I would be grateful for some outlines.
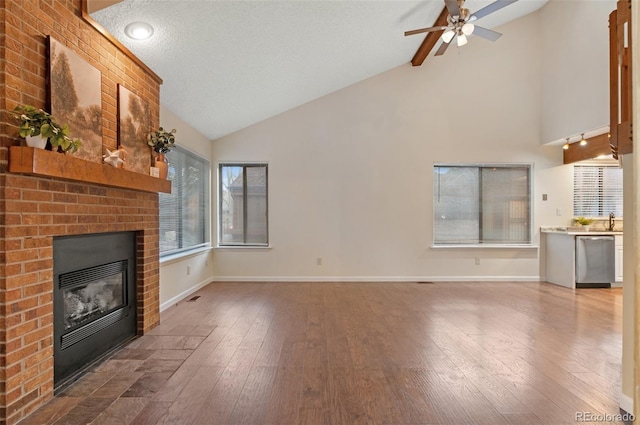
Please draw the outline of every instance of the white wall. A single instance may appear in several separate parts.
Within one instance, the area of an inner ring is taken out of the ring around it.
[[[547,143],[608,125],[609,121],[608,20],[609,13],[616,8],[616,0],[597,0],[583,1],[551,0],[540,10],[541,26],[539,30],[542,46],[542,100],[541,143]]]
[[[205,250],[195,254],[167,260],[161,260],[160,269],[160,301],[162,311],[187,296],[196,290],[212,281],[213,269],[212,250]],[[167,129],[176,129],[176,144],[202,156],[211,161],[211,142],[188,125],[167,108],[161,105],[160,112],[160,125]]]
[[[423,279],[539,279],[538,249],[431,249],[432,236],[432,167],[435,162],[534,162],[534,230],[541,225],[567,224],[570,212],[571,179],[567,179],[567,167],[561,167],[562,153],[558,147],[541,147],[541,55],[539,14],[533,14],[499,28],[505,35],[495,44],[476,38],[457,51],[454,47],[444,57],[428,58],[423,67],[413,68],[408,64],[349,87],[214,142],[214,161],[268,161],[269,169],[270,249],[217,249],[214,258],[216,279],[402,280]],[[555,208],[561,208],[565,216],[557,217]],[[549,201],[541,202],[541,194],[547,193]],[[536,229],[535,244],[540,239]]]

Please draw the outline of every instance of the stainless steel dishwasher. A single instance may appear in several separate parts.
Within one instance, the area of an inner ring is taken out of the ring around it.
[[[615,249],[614,236],[597,236],[576,236],[576,288],[609,288],[615,279]]]

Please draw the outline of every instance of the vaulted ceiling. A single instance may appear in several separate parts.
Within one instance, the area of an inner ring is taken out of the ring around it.
[[[161,103],[208,138],[216,139],[330,93],[411,61],[425,38],[424,34],[405,37],[403,31],[431,26],[442,11],[444,4],[442,0],[412,1],[319,1],[313,0],[291,1],[143,0],[125,0],[92,13],[93,17],[162,78]],[[481,20],[483,26],[492,28],[530,13],[542,7],[548,0],[521,0]],[[143,42],[130,39],[124,35],[125,25],[142,20],[154,26],[154,35]],[[472,11],[478,10],[493,1],[469,0],[464,5]],[[490,42],[473,36],[468,44]],[[457,54],[453,45],[446,54]],[[424,66],[436,58],[428,57]]]

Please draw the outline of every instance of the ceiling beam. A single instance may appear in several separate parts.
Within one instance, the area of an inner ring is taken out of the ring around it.
[[[445,31],[442,30],[438,31],[429,32],[418,49],[411,61],[413,66],[421,66],[424,61],[434,47],[441,35]],[[448,25],[447,19],[448,15],[447,7],[444,7],[436,20],[432,26],[444,26]]]
[[[569,144],[569,149],[563,151],[563,163],[568,164],[580,161],[594,159],[601,155],[611,155],[611,149],[609,145],[609,137],[608,132],[600,135],[594,136],[587,139],[587,145],[581,146],[579,142],[576,142]]]

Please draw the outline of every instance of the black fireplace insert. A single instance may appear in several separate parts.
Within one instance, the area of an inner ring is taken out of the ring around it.
[[[95,362],[136,335],[135,252],[135,232],[120,232],[54,238],[53,247],[54,271],[54,385],[57,389],[71,381]]]

